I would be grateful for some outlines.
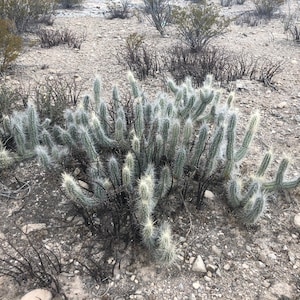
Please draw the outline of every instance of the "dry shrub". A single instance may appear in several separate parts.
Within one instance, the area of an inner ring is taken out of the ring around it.
[[[169,25],[171,22],[172,16],[172,12],[170,2],[170,0],[143,0],[144,6],[143,11],[146,18],[149,22],[149,23],[155,27],[162,37],[165,35],[165,27]]]
[[[14,29],[14,27],[12,21],[8,20],[0,19],[0,72],[3,72],[7,70],[16,59],[19,55],[22,48],[22,38],[17,35],[13,33]]]
[[[67,28],[59,30],[45,29],[38,31],[38,35],[41,41],[41,46],[44,48],[49,48],[63,44],[67,44],[69,47],[73,48],[80,49],[82,43],[85,39],[86,38],[85,33],[78,35]]]
[[[67,9],[73,8],[77,6],[80,6],[83,2],[83,0],[57,0],[58,4],[60,4],[62,8]]]
[[[136,33],[133,33],[127,37],[126,41],[126,45],[122,53],[118,57],[118,61],[122,63],[123,61],[128,66],[130,70],[134,72],[137,76],[139,80],[144,80],[148,76],[154,76],[155,78],[157,72],[161,70],[160,64],[157,53],[155,51],[151,51],[149,48],[145,46],[144,41],[144,37]]]
[[[8,0],[4,1],[0,1],[0,18],[7,19],[13,21],[19,33],[30,30],[34,28],[38,23],[53,24],[53,14],[55,7],[56,0],[38,0],[40,1],[32,0]]]
[[[35,84],[34,91],[35,97],[34,99],[39,115],[44,118],[49,118],[52,123],[59,124],[63,121],[64,117],[64,111],[71,106],[75,106],[78,101],[83,88],[82,83],[78,82],[75,77],[62,77],[59,76],[55,77],[50,77],[44,82],[40,82]]]
[[[276,11],[277,11],[282,4],[284,4],[284,0],[254,0],[255,8],[255,14],[261,18],[271,19]]]
[[[169,55],[165,59],[165,64],[166,68],[172,75],[177,82],[183,82],[186,77],[190,77],[193,81],[195,85],[200,86],[205,78],[207,74],[212,74],[216,79],[222,83],[227,83],[246,77],[251,79],[260,81],[267,85],[272,85],[273,79],[274,76],[282,71],[282,62],[280,61],[274,62],[265,57],[255,58],[252,55],[244,53],[234,53],[215,47],[205,47],[199,52],[193,52],[187,48],[182,46],[178,46],[169,51]]]
[[[128,0],[124,0],[114,1],[108,0],[107,2],[106,0],[106,5],[108,12],[109,13],[105,16],[109,19],[113,19],[117,18],[121,19],[125,19],[130,17],[130,1]]]

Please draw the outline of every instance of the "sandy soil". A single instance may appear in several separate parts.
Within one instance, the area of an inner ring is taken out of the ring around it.
[[[172,221],[175,238],[178,243],[179,261],[174,267],[166,268],[156,265],[141,246],[130,242],[126,247],[121,243],[112,244],[109,256],[102,249],[108,247],[105,240],[90,233],[80,217],[71,218],[74,214],[68,200],[61,192],[59,175],[46,173],[36,162],[23,161],[13,169],[2,171],[1,182],[10,187],[18,185],[15,178],[30,185],[30,195],[20,195],[15,199],[0,197],[0,233],[15,242],[22,238],[18,229],[27,224],[44,224],[42,228],[32,230],[32,238],[53,249],[59,249],[64,267],[63,273],[58,276],[62,291],[70,300],[115,299],[274,299],[300,299],[300,230],[294,222],[294,216],[300,213],[300,189],[270,197],[267,210],[256,226],[247,228],[239,224],[219,196],[206,198],[204,208],[197,212],[188,204],[186,211]],[[286,37],[280,17],[254,27],[232,25],[226,34],[215,40],[214,44],[236,52],[246,51],[257,57],[264,55],[275,61],[284,60],[283,71],[274,78],[274,88],[246,78],[230,84],[229,89],[236,88],[236,105],[241,114],[240,125],[245,126],[251,112],[259,110],[261,114],[261,124],[251,152],[243,166],[248,172],[255,166],[262,151],[272,148],[275,154],[274,170],[282,155],[286,153],[293,159],[288,174],[292,177],[300,174],[300,48]],[[85,1],[82,10],[60,11],[55,20],[53,28],[67,28],[87,36],[80,50],[62,46],[45,49],[36,42],[27,47],[17,61],[15,72],[3,78],[15,85],[26,84],[56,76],[75,77],[88,93],[96,75],[101,78],[105,97],[110,97],[113,85],[119,86],[122,94],[127,92],[128,86],[126,79],[127,69],[125,65],[120,64],[116,56],[120,54],[129,34],[136,32],[145,36],[145,44],[162,53],[178,41],[174,28],[168,29],[166,38],[160,37],[157,31],[144,20],[140,21],[136,18],[107,20],[103,15],[105,11],[104,1]],[[6,276],[0,278],[0,299],[7,300],[17,299],[34,287],[28,282],[19,286]],[[157,78],[149,77],[140,84],[151,96],[164,87],[163,80],[165,74],[157,74]],[[80,263],[91,254],[99,257],[96,267],[100,281],[95,281]],[[249,0],[243,6],[235,5],[230,8],[221,8],[224,15],[232,16],[254,7]],[[195,259],[199,254],[203,259],[207,272],[193,272],[192,267]],[[54,299],[63,299],[63,295],[57,295]],[[134,1],[135,6],[143,1]],[[37,37],[29,37],[33,42]]]

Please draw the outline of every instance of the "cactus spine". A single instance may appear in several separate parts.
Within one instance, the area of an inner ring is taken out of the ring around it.
[[[85,194],[72,176],[66,173],[65,172],[62,176],[63,181],[62,185],[64,189],[70,198],[74,200],[77,204],[83,207],[91,208],[99,206],[100,203],[99,200],[93,198],[86,195]]]
[[[39,120],[35,106],[33,104],[29,104],[27,108],[28,124],[29,145],[29,146],[32,151],[38,144],[39,142],[38,135],[39,137],[38,128],[39,124]]]
[[[243,159],[245,156],[248,150],[253,138],[256,131],[259,120],[259,114],[257,113],[252,116],[250,121],[244,138],[242,144],[240,148],[235,154],[235,161],[237,162]]]

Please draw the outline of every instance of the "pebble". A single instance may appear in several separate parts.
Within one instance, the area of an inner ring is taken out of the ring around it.
[[[221,248],[220,250],[217,246],[213,245],[212,248],[212,252],[216,255],[220,257],[222,253]]]
[[[34,224],[27,224],[22,227],[22,232],[26,234],[29,234],[31,232],[40,230],[45,229],[46,229],[46,224],[44,223],[38,223]]]
[[[227,263],[228,264],[225,264],[223,268],[225,271],[229,271],[231,267],[231,265]]]
[[[52,300],[53,298],[51,292],[47,290],[43,289],[35,289],[24,295],[21,299],[22,300],[37,300],[35,299],[44,300]]]
[[[294,218],[294,224],[297,229],[300,229],[300,213],[299,213],[295,215]]]
[[[212,264],[208,264],[206,267],[207,270],[212,273],[215,273],[218,268],[216,265]]]
[[[215,197],[215,196],[211,191],[207,190],[206,190],[204,194],[204,197],[209,200],[213,200]]]
[[[201,256],[199,254],[193,264],[192,269],[192,271],[196,272],[205,273],[207,272],[205,265]]]
[[[196,281],[195,283],[194,281],[192,285],[194,289],[198,290],[200,287],[201,286],[199,281]]]
[[[280,109],[287,107],[287,102],[285,101],[280,102],[277,106],[277,108],[281,108]]]
[[[192,293],[189,297],[189,300],[196,300],[196,298],[195,294]]]
[[[272,285],[271,284],[269,281],[265,280],[263,282],[263,286],[267,288],[268,288]]]

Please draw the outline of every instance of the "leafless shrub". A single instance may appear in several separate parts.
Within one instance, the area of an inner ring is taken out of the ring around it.
[[[252,55],[243,53],[241,54],[237,54],[231,53],[225,50],[214,47],[206,47],[201,50],[201,52],[193,52],[186,48],[181,46],[178,46],[169,51],[169,56],[165,58],[165,63],[166,69],[170,72],[177,82],[182,82],[186,77],[190,77],[196,85],[200,86],[207,74],[213,74],[216,80],[225,83],[246,77],[251,79],[260,81],[267,85],[272,85],[273,77],[277,74],[282,71],[282,62],[273,62],[266,58],[261,58],[255,59]]]
[[[149,50],[149,48],[144,45],[144,37],[136,33],[135,33],[128,36],[126,40],[126,45],[122,53],[118,57],[119,62],[125,62],[129,69],[133,71],[137,76],[139,80],[143,80],[148,76],[156,77],[156,73],[160,71],[160,63],[156,52]]]
[[[171,23],[172,15],[170,1],[168,0],[143,0],[144,6],[143,10],[146,18],[149,22],[151,24],[155,27],[162,37],[165,33],[165,27]]]
[[[25,282],[29,281],[32,285],[40,287],[46,287],[50,289],[54,295],[60,294],[63,295],[59,281],[58,276],[62,271],[62,264],[59,255],[47,247],[38,245],[37,242],[32,240],[28,235],[23,233],[24,238],[19,246],[16,242],[12,242],[9,238],[1,239],[0,248],[1,255],[0,262],[0,274],[8,276],[12,278],[20,285]]]
[[[82,83],[78,82],[75,77],[71,78],[58,76],[56,77],[48,77],[44,82],[36,83],[34,91],[34,99],[39,115],[43,118],[50,118],[53,124],[60,124],[64,119],[63,114],[65,109],[71,106],[76,105],[79,99],[82,89]]]
[[[229,7],[232,6],[233,2],[233,0],[220,0],[220,2],[221,6],[225,7]]]
[[[259,19],[258,15],[253,11],[248,11],[241,14],[237,17],[236,16],[235,23],[237,25],[241,25],[246,24],[251,27],[257,26],[262,22],[260,17]]]
[[[271,19],[272,18],[274,14],[284,2],[284,0],[254,0],[255,10],[256,15],[261,18]]]
[[[283,70],[283,61],[275,61],[275,62],[270,59],[266,57],[261,57],[257,58],[252,66],[252,69],[250,69],[250,79],[253,79],[262,82],[266,85],[269,86],[273,86],[273,80],[274,76],[282,72]]]
[[[112,19],[117,18],[121,19],[125,19],[130,17],[130,1],[128,0],[120,0],[114,1],[108,0],[107,2],[106,0],[106,5],[108,12],[108,13],[106,16],[107,18]]]
[[[82,4],[83,0],[57,0],[58,4],[60,4],[62,8],[66,9],[70,9],[76,7],[76,6],[80,6]]]
[[[69,47],[73,48],[80,49],[82,43],[85,39],[86,38],[85,33],[78,35],[66,28],[59,30],[45,29],[38,31],[38,35],[41,41],[41,46],[44,48],[49,48],[63,44],[67,44]]]
[[[246,0],[237,0],[235,1],[237,5],[241,5],[245,3]]]

